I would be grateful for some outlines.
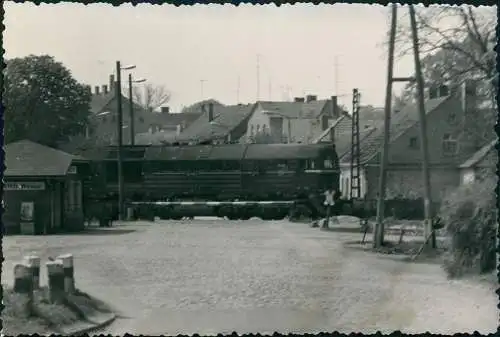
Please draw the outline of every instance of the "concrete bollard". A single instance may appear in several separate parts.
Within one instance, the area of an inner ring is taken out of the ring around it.
[[[72,254],[64,254],[66,255],[61,255],[57,257],[57,261],[58,260],[62,261],[63,265],[64,275],[64,289],[66,293],[70,294],[74,293],[75,289],[74,270],[73,258]]]
[[[53,303],[57,302],[61,302],[65,296],[64,291],[65,282],[63,262],[59,260],[50,261],[46,263],[48,278],[49,294],[50,302]]]
[[[14,291],[17,293],[28,294],[32,293],[33,287],[33,283],[32,272],[30,266],[25,263],[19,263],[14,266]]]
[[[37,290],[38,289],[40,288],[40,258],[37,256],[26,256],[25,258],[25,262],[26,262],[29,267],[30,265],[33,281],[33,289]]]

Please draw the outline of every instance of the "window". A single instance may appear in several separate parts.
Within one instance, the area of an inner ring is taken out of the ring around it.
[[[140,123],[144,123],[144,118],[143,117],[139,117],[139,121]]]
[[[324,164],[323,164],[325,169],[332,169],[333,167],[333,161],[330,159],[326,159],[324,160]]]
[[[260,131],[260,125],[257,125],[256,129],[256,133],[259,133]]]
[[[267,125],[264,124],[262,127],[262,131],[265,135],[267,132]]]
[[[419,147],[418,138],[416,137],[411,137],[409,141],[409,147],[412,149],[418,149]]]
[[[252,124],[250,127],[250,136],[253,137],[254,135],[254,131],[255,133],[254,129],[254,125]]]
[[[443,138],[442,147],[444,156],[445,155],[453,155],[457,154],[458,150],[458,143],[456,138],[455,138],[450,134],[444,134]]]

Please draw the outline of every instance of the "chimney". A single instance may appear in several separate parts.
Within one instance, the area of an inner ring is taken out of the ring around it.
[[[164,114],[168,114],[170,113],[169,108],[168,106],[163,106],[165,107],[161,107],[161,113]]]
[[[107,94],[108,92],[108,86],[106,85],[102,85],[102,90],[103,94]]]
[[[449,95],[449,87],[446,85],[440,85],[439,88],[439,97],[444,97]]]
[[[100,90],[99,86],[95,86],[95,95],[99,95],[100,94]]]
[[[337,96],[331,96],[332,108],[332,115],[335,119],[336,118],[339,116],[338,106],[338,103]]]
[[[314,101],[318,100],[317,99],[317,96],[315,95],[307,95],[306,98],[306,102],[309,102],[307,103]]]
[[[305,102],[305,99],[302,97],[295,97],[294,100],[294,102],[303,102],[301,103]]]
[[[208,117],[208,121],[211,122],[212,122],[214,118],[213,103],[209,103]]]
[[[439,95],[438,89],[437,87],[433,85],[434,86],[430,86],[428,90],[429,90],[429,99],[433,99],[438,98],[438,93]]]
[[[113,92],[115,88],[115,81],[114,76],[112,73],[109,77],[109,88],[110,92]]]

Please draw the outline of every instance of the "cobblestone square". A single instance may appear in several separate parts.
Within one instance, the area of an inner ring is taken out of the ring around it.
[[[357,239],[361,234],[324,232],[305,225],[283,221],[229,221],[217,219],[197,219],[190,221],[166,221],[126,223],[101,233],[43,236],[9,236],[4,238],[3,283],[13,282],[12,265],[24,255],[34,253],[42,257],[42,262],[63,253],[74,253],[77,287],[108,302],[120,311],[120,318],[103,332],[114,334],[208,334],[237,332],[241,333],[304,332],[332,331],[369,333],[378,330],[386,333],[396,330],[411,333],[425,332],[452,334],[456,332],[494,332],[498,326],[497,298],[490,284],[468,281],[448,281],[438,264],[408,264],[385,257],[349,250],[342,246],[343,241]],[[46,283],[46,275],[43,269],[40,282]]]

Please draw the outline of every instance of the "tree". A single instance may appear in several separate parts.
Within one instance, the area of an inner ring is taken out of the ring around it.
[[[6,143],[22,139],[29,139],[50,146],[57,146],[57,142],[66,141],[70,136],[83,133],[88,122],[91,94],[88,89],[73,78],[70,72],[62,63],[55,61],[53,57],[47,55],[39,56],[31,55],[26,57],[6,60],[6,68],[4,74],[4,90],[3,103],[5,107],[5,139]]]
[[[455,88],[466,79],[473,79],[478,80],[478,103],[487,106],[481,112],[473,125],[468,124],[463,137],[474,137],[483,142],[490,141],[496,120],[495,105],[495,96],[498,91],[498,77],[495,60],[496,56],[494,49],[496,42],[496,11],[492,8],[477,8],[470,6],[451,7],[447,6],[422,8],[416,12],[423,76],[427,86],[434,84],[447,84],[450,88]],[[400,57],[412,55],[411,30],[408,17],[403,14],[398,23],[396,46]],[[396,100],[396,105],[415,103],[416,83],[410,81]]]
[[[447,83],[453,86],[468,78],[474,78],[487,84],[484,88],[479,88],[481,93],[494,102],[494,96],[498,90],[498,75],[496,71],[495,53],[496,37],[495,29],[497,20],[495,7],[478,8],[463,5],[459,7],[441,6],[437,7],[422,8],[416,12],[417,16],[417,25],[424,78],[427,83],[438,82]],[[404,15],[398,21],[398,25],[396,45],[400,57],[412,55],[411,30],[408,17]],[[414,96],[415,83],[410,83],[406,86],[404,95]]]
[[[148,83],[142,88],[138,87],[134,87],[132,92],[134,101],[141,105],[145,110],[149,111],[153,111],[159,108],[166,103],[170,101],[171,93],[163,86],[159,86]]]

